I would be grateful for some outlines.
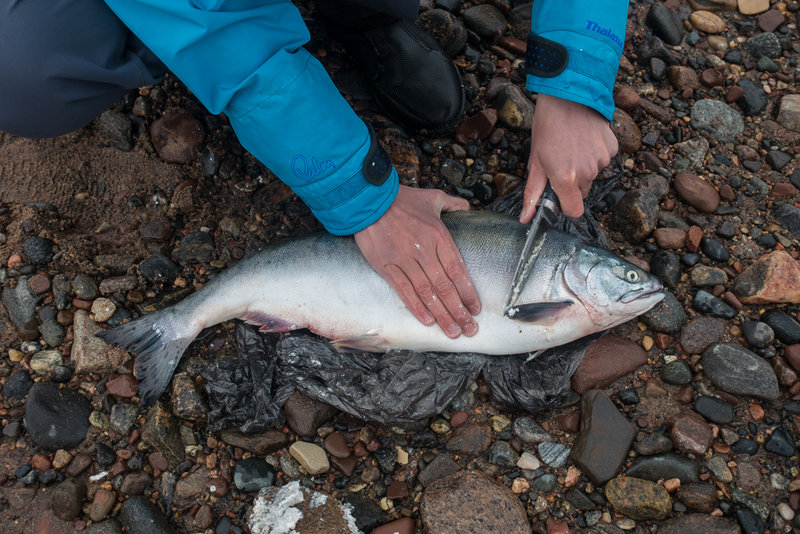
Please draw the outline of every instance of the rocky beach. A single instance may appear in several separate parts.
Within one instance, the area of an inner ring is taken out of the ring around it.
[[[614,128],[621,155],[603,174],[619,180],[592,210],[614,252],[659,277],[668,295],[653,310],[593,341],[555,407],[531,413],[506,410],[482,376],[470,382],[442,413],[410,425],[369,423],[295,390],[282,406],[279,425],[249,433],[209,425],[209,413],[217,409],[207,369],[215,362],[237,359],[237,326],[230,322],[207,330],[192,344],[164,396],[151,407],[141,407],[131,355],[102,341],[94,334],[180,300],[230,266],[270,244],[304,236],[321,228],[296,195],[240,146],[225,116],[211,116],[173,75],[130,94],[81,130],[54,139],[32,140],[0,134],[0,533],[326,533],[589,533],[748,534],[800,532],[800,64],[799,3],[764,0],[631,1],[624,50],[616,82]],[[328,37],[309,2],[297,2],[313,36],[307,48],[320,59],[354,109],[374,126],[406,185],[440,189],[467,199],[477,211],[523,186],[536,96],[524,90],[524,55],[532,5],[517,1],[423,0],[418,22],[439,41],[461,71],[468,102],[463,120],[453,132],[409,131],[384,116],[342,46]]]

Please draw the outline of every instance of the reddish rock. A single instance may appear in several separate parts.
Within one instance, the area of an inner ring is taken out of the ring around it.
[[[798,189],[791,183],[782,182],[775,184],[772,188],[771,193],[773,197],[780,198],[792,198],[798,196]]]
[[[715,211],[719,205],[720,201],[719,195],[713,185],[693,174],[689,173],[680,173],[675,178],[673,184],[679,195],[688,203],[700,211],[706,213],[711,213]]]
[[[345,437],[339,432],[333,432],[324,439],[323,444],[326,451],[335,457],[342,458],[347,458],[352,454],[352,450],[347,444]]]
[[[402,518],[378,527],[372,530],[370,534],[413,534],[415,531],[415,527],[414,520],[410,518]]]
[[[637,368],[647,362],[647,353],[637,344],[626,340],[612,334],[607,334],[590,345],[587,349],[583,359],[571,380],[572,389],[581,394],[591,389],[606,387],[622,376],[632,372]]]
[[[766,32],[772,32],[775,30],[785,22],[785,18],[783,14],[776,9],[771,9],[763,13],[757,17],[758,24],[761,29]]]
[[[739,462],[737,465],[737,481],[742,490],[749,491],[759,489],[762,483],[762,477],[759,468],[748,462]]]
[[[795,371],[800,372],[800,344],[793,344],[785,347],[784,352],[784,357],[789,364],[793,367]]]
[[[106,383],[106,389],[111,394],[121,398],[131,398],[138,393],[138,380],[131,374],[118,374],[112,376]]]
[[[452,414],[450,420],[450,427],[455,428],[466,422],[470,417],[469,413],[462,411],[457,411]]]
[[[46,455],[39,453],[32,455],[30,463],[33,468],[39,471],[45,471],[51,468],[52,465],[49,459]]]
[[[733,103],[739,100],[743,96],[744,92],[742,88],[737,85],[729,86],[725,99],[727,103]]]
[[[332,417],[336,413],[336,409],[329,405],[309,397],[296,390],[285,403],[283,408],[288,426],[297,434],[304,437],[310,437],[315,435],[318,428]]]
[[[670,418],[669,423],[671,427],[670,436],[675,448],[682,452],[703,455],[707,451],[711,444],[713,438],[710,426],[706,423],[702,417],[692,412],[683,412],[676,415]]]
[[[691,510],[698,512],[711,513],[717,505],[717,492],[715,487],[709,484],[701,483],[689,483],[678,488],[677,493],[677,499]]]
[[[89,517],[95,522],[100,522],[109,514],[116,502],[116,497],[111,491],[100,488],[95,494],[92,502],[90,505],[88,513]]]
[[[688,250],[692,252],[698,252],[700,248],[701,241],[704,236],[702,229],[698,226],[694,225],[691,226],[686,234],[685,245]]]
[[[389,486],[386,492],[386,496],[391,499],[403,499],[409,495],[409,491],[408,484],[403,481],[393,481]]]
[[[491,431],[488,427],[471,424],[462,426],[455,430],[446,445],[447,449],[453,453],[470,455],[474,456],[485,452],[491,444]]]
[[[168,462],[161,452],[154,452],[148,455],[148,462],[153,469],[164,472],[169,468]]]
[[[662,227],[654,230],[653,235],[658,246],[663,249],[670,250],[680,249],[685,243],[687,235],[685,231],[678,228],[666,228]]]
[[[707,87],[713,87],[722,86],[724,81],[724,77],[721,72],[714,69],[705,69],[701,74],[699,79],[702,84]]]
[[[640,97],[634,88],[625,84],[620,84],[614,87],[614,102],[617,107],[629,113],[638,107],[640,102]]]
[[[352,456],[345,458],[339,458],[331,455],[330,462],[332,465],[346,476],[351,476],[355,470],[358,463],[357,456]]]
[[[617,137],[620,151],[627,153],[635,153],[642,147],[642,133],[638,126],[626,112],[621,109],[615,109],[612,124],[612,129]]]
[[[679,91],[683,91],[687,89],[695,89],[699,87],[699,82],[697,74],[693,68],[681,66],[670,66],[667,70],[667,75],[673,87]]]
[[[712,318],[704,316],[699,316],[687,323],[681,331],[680,343],[686,352],[690,354],[700,354],[712,345],[721,342],[724,338],[726,331],[725,325],[722,321]]]
[[[217,517],[213,509],[210,505],[206,504],[199,509],[193,519],[193,530],[198,531],[203,531],[209,528]]]
[[[735,150],[737,155],[741,161],[760,161],[761,159],[759,152],[755,149],[747,145],[738,145]]]
[[[65,470],[67,474],[73,477],[77,477],[92,464],[92,459],[90,455],[84,452],[80,452],[75,454],[75,455]]]
[[[49,276],[45,273],[37,273],[29,278],[27,283],[29,289],[32,294],[43,294],[50,290],[51,284]]]
[[[735,193],[732,188],[729,184],[722,184],[719,189],[720,197],[724,200],[729,201],[733,201],[735,198]]]
[[[733,289],[734,294],[745,304],[800,303],[800,264],[787,251],[777,250],[761,257],[736,278]]]
[[[165,161],[172,163],[188,163],[196,159],[199,153],[199,148],[205,137],[205,131],[203,125],[188,113],[182,110],[168,110],[150,126],[151,141],[159,156]]]
[[[489,135],[496,124],[498,119],[498,114],[496,109],[488,108],[480,111],[462,122],[458,130],[456,137],[457,141],[462,144],[468,144],[470,141],[483,139]]]
[[[788,387],[794,384],[798,380],[798,376],[794,369],[790,367],[786,360],[780,357],[774,357],[771,362],[779,383],[783,386]]]

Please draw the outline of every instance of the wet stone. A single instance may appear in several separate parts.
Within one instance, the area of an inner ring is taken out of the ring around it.
[[[31,387],[26,404],[25,427],[36,445],[46,450],[69,449],[75,447],[83,441],[89,428],[89,415],[91,411],[91,405],[87,399],[74,390],[66,388],[61,388],[52,383],[40,382]]]
[[[519,455],[511,446],[509,442],[500,440],[492,443],[487,452],[488,461],[493,464],[503,467],[514,467],[519,459]]]
[[[569,456],[571,451],[570,447],[554,442],[542,442],[537,445],[538,454],[543,463],[553,468],[559,468],[565,464]]]
[[[772,213],[774,217],[794,235],[800,238],[800,209],[797,208],[789,204],[776,204],[773,209]]]
[[[125,496],[132,495],[140,495],[144,494],[146,489],[152,486],[153,482],[153,478],[150,474],[143,472],[134,472],[126,475],[119,489],[120,494]]]
[[[205,137],[205,129],[201,123],[184,110],[174,109],[166,112],[158,119],[151,124],[150,131],[151,140],[160,158],[171,163],[188,163],[196,159],[199,154],[199,148]]]
[[[81,512],[82,506],[87,493],[87,489],[85,484],[82,480],[74,478],[68,478],[52,490],[50,501],[51,507],[56,516],[66,521],[71,521],[77,517]]]
[[[693,285],[700,287],[722,285],[726,284],[728,280],[727,274],[721,269],[704,265],[697,265],[692,270],[690,275]]]
[[[611,505],[617,512],[637,520],[656,520],[665,519],[671,511],[672,501],[667,491],[656,483],[631,477],[617,477],[608,482],[605,489],[605,495]]]
[[[737,313],[733,308],[720,299],[703,290],[699,290],[695,295],[693,303],[694,309],[701,313],[709,315],[713,317],[728,319],[735,317]]]
[[[649,311],[641,316],[642,321],[649,327],[657,332],[673,334],[679,332],[686,320],[686,315],[681,304],[670,291],[665,291],[665,298]]]
[[[506,18],[499,9],[489,4],[483,4],[466,9],[462,14],[465,26],[477,34],[482,38],[491,42],[495,36],[502,34],[506,29],[507,23]]]
[[[106,390],[113,395],[120,398],[131,398],[137,394],[139,385],[138,381],[133,374],[118,374],[116,375],[112,375],[106,383]]]
[[[284,448],[288,445],[288,436],[281,431],[273,429],[261,432],[249,434],[242,433],[227,429],[220,432],[220,438],[226,443],[235,447],[238,447],[257,455],[262,456],[272,453]]]
[[[734,141],[736,137],[743,132],[744,128],[743,120],[739,113],[729,106],[717,100],[709,99],[703,99],[696,102],[691,109],[691,124],[697,130],[707,134],[724,143]]]
[[[460,19],[451,13],[444,9],[434,9],[423,12],[417,19],[417,23],[437,40],[440,45],[448,56],[453,57],[457,55],[465,46],[467,39],[467,32]]]
[[[382,473],[389,474],[393,472],[398,459],[398,452],[396,448],[390,447],[382,447],[373,453],[373,455],[377,464]]]
[[[775,334],[771,327],[765,323],[760,321],[745,321],[742,325],[742,331],[745,336],[745,338],[750,345],[757,348],[762,348],[771,344],[775,339]]]
[[[654,433],[647,436],[636,443],[635,448],[638,453],[643,456],[651,456],[668,452],[672,449],[672,442],[668,437],[658,433]]]
[[[760,85],[756,84],[749,80],[741,80],[738,85],[743,90],[742,97],[736,101],[743,113],[747,116],[758,115],[766,109],[767,103],[767,96],[763,89]]]
[[[14,325],[19,328],[35,317],[35,308],[41,298],[33,294],[29,290],[26,278],[21,277],[15,288],[7,285],[3,288],[0,297],[5,308]]]
[[[676,449],[682,452],[700,455],[704,454],[710,446],[713,438],[711,429],[705,421],[695,413],[688,412],[675,415],[669,421],[671,427],[670,436]]]
[[[65,336],[64,328],[54,320],[50,319],[43,322],[38,328],[39,333],[47,345],[51,347],[56,347],[62,344]]]
[[[758,451],[759,445],[757,441],[746,438],[741,438],[732,445],[731,448],[732,452],[739,454],[754,455]]]
[[[207,416],[208,410],[203,399],[194,382],[189,376],[184,373],[175,374],[172,384],[172,390],[171,401],[174,415],[186,420],[200,421],[204,421]]]
[[[692,381],[692,372],[687,363],[681,360],[676,360],[669,363],[662,368],[661,378],[665,383],[676,385],[685,385]]]
[[[76,275],[71,284],[72,290],[77,298],[84,300],[94,300],[99,294],[97,285],[93,279],[87,275],[82,273],[77,275]]]
[[[133,534],[173,534],[176,532],[155,504],[151,503],[147,498],[140,496],[132,496],[123,502],[118,518],[125,529],[126,533]]]
[[[755,35],[747,40],[744,45],[745,50],[750,53],[753,57],[758,58],[762,56],[766,56],[770,58],[776,58],[780,57],[782,49],[778,36],[771,32],[766,32]]]
[[[128,116],[118,111],[112,110],[107,110],[101,114],[97,121],[98,129],[98,135],[103,142],[121,151],[130,151],[133,147],[132,122]]]
[[[740,532],[737,525],[731,520],[725,517],[718,517],[696,513],[690,513],[677,515],[663,522],[659,527],[659,534],[737,534]]]
[[[166,256],[160,253],[152,255],[139,264],[139,271],[146,280],[153,284],[170,286],[175,280],[179,274],[179,267],[171,260]]]
[[[452,185],[458,187],[462,185],[466,172],[466,167],[457,161],[450,159],[444,159],[439,169],[439,175]]]
[[[508,534],[530,534],[530,529],[523,504],[508,488],[495,484],[483,474],[475,471],[464,471],[437,481],[430,485],[423,494],[420,509],[420,515],[424,528],[429,532],[451,532],[456,524],[458,532],[469,533],[485,532],[488,524],[494,530]],[[480,510],[481,514],[476,514],[474,510]]]
[[[790,430],[782,425],[775,428],[771,435],[767,439],[764,445],[765,449],[770,452],[785,457],[791,457],[795,455],[797,451],[795,444],[795,439]]]
[[[142,440],[164,455],[172,466],[177,466],[184,458],[184,447],[179,433],[178,422],[165,408],[162,402],[158,402],[148,409],[145,422],[142,431]]]
[[[506,127],[525,131],[530,130],[533,117],[534,106],[519,87],[510,84],[502,87],[495,101],[495,106],[498,111],[498,119],[499,123]]]
[[[721,343],[711,347],[704,352],[702,362],[704,374],[718,387],[724,391],[736,395],[748,395],[768,399],[776,399],[779,394],[777,378],[773,370],[766,361],[740,345],[733,343]]]
[[[729,483],[733,481],[733,476],[724,458],[720,456],[714,456],[705,463],[707,467],[714,477],[717,480],[724,483]]]
[[[645,23],[652,29],[654,33],[666,43],[674,46],[680,45],[684,34],[682,25],[679,16],[673,11],[661,3],[656,3],[651,7],[646,16]]]
[[[701,241],[701,250],[711,259],[722,263],[727,262],[730,257],[730,254],[723,244],[714,238],[704,237]]]
[[[77,310],[74,316],[73,329],[74,340],[70,357],[75,366],[75,374],[102,373],[112,372],[129,357],[125,351],[117,347],[112,347],[96,336],[103,328],[92,320],[85,310]]]
[[[454,431],[452,436],[447,442],[446,446],[448,451],[458,454],[463,454],[472,456],[476,456],[486,451],[492,442],[491,435],[491,431],[488,427],[471,424],[467,424],[459,427]]]
[[[514,419],[513,426],[512,426],[514,434],[524,443],[530,445],[553,439],[542,427],[531,418],[523,416]]]
[[[237,489],[244,492],[254,492],[266,487],[270,487],[274,485],[276,478],[276,474],[272,467],[261,458],[250,458],[252,459],[241,460],[236,463],[234,470],[234,483]]]
[[[421,470],[418,479],[421,484],[426,487],[436,480],[446,477],[459,471],[461,466],[445,454],[440,454],[433,459],[430,463]]]
[[[619,144],[619,148],[621,152],[631,154],[636,152],[642,147],[642,133],[639,127],[627,113],[620,109],[615,109],[612,124],[612,129],[618,140]]]
[[[646,238],[655,229],[658,215],[658,199],[652,192],[644,190],[629,190],[617,204],[612,212],[611,225],[618,231],[625,234],[633,242],[638,242]]]
[[[680,342],[682,347],[690,354],[697,354],[701,353],[709,347],[723,340],[726,332],[726,328],[724,323],[718,320],[706,317],[697,317],[689,322],[681,332]]]
[[[794,303],[800,303],[800,287],[796,282],[800,277],[800,264],[785,251],[778,250],[769,253],[759,258],[737,277],[734,283],[733,290],[737,297],[743,302],[749,304]]]
[[[792,156],[781,151],[777,150],[770,150],[767,154],[765,160],[773,169],[778,170],[782,169],[792,160]]]
[[[571,379],[572,389],[578,393],[584,393],[590,389],[606,387],[619,378],[630,373],[647,361],[647,354],[639,345],[614,335],[605,335],[590,345],[587,349],[584,357]]]
[[[599,390],[590,390],[582,398],[580,430],[570,453],[577,466],[597,484],[601,484],[615,476],[619,468],[625,460],[636,433],[635,428],[619,412],[611,400]]]
[[[26,238],[23,242],[23,251],[30,261],[37,264],[46,264],[53,260],[53,242],[48,239],[36,236]]]
[[[800,343],[800,323],[784,311],[777,309],[770,309],[761,316],[761,320],[770,326],[773,330],[777,339],[787,345],[791,345]]]
[[[705,396],[701,396],[696,399],[694,403],[694,409],[707,420],[714,423],[725,424],[732,422],[733,418],[733,409],[730,404],[718,398]]]
[[[88,513],[93,522],[98,523],[107,517],[116,503],[116,496],[110,491],[102,488],[97,490],[90,505]]]
[[[287,423],[291,430],[302,437],[310,437],[315,435],[318,428],[332,417],[336,412],[335,408],[295,391],[285,403],[283,408]]]
[[[676,454],[669,453],[641,458],[634,461],[630,468],[625,471],[628,476],[640,478],[652,481],[665,480],[672,478],[677,478],[683,483],[698,482],[698,468],[696,464],[687,458]]]
[[[688,509],[698,512],[711,513],[717,505],[717,499],[716,488],[710,484],[698,483],[691,483],[686,485],[682,485],[677,491],[677,497],[679,501],[686,505]]]
[[[30,369],[41,375],[51,373],[55,368],[63,363],[63,358],[60,351],[54,350],[39,351],[30,358]]]
[[[330,465],[327,456],[322,448],[312,443],[304,442],[295,442],[290,446],[289,451],[291,454],[309,474],[314,475],[326,472],[330,469]]]
[[[777,118],[777,122],[788,129],[796,132],[800,132],[800,95],[786,95],[781,98],[779,112]]]
[[[757,515],[747,508],[737,508],[735,514],[735,515],[743,534],[762,534],[764,531],[764,525],[762,520]]]

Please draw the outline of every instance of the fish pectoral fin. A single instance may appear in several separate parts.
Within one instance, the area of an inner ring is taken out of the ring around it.
[[[377,334],[363,334],[365,335],[347,337],[331,341],[336,350],[340,352],[377,352],[382,353],[389,349],[386,339]]]
[[[571,300],[563,300],[565,301],[532,303],[513,306],[506,311],[505,316],[516,321],[527,322],[540,322],[553,318],[559,313],[570,307],[574,302]]]

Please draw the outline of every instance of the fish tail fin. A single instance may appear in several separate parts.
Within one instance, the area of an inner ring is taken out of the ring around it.
[[[130,352],[136,352],[134,368],[135,374],[140,383],[139,390],[142,405],[147,406],[156,401],[165,390],[184,352],[199,333],[201,329],[193,330],[177,327],[178,324],[190,324],[189,321],[180,320],[174,309],[169,309],[147,314],[133,321],[96,334],[107,343],[119,346]]]

